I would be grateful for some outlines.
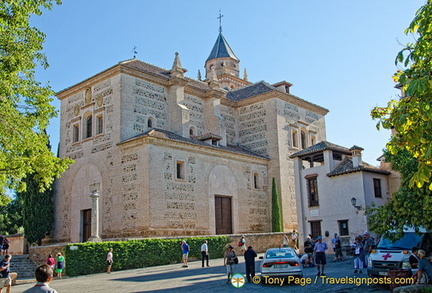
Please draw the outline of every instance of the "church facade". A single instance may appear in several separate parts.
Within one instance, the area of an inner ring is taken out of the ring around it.
[[[172,68],[168,70],[134,59],[121,62],[79,83],[56,93],[61,102],[59,156],[72,158],[75,162],[55,184],[55,220],[52,238],[58,242],[78,242],[87,241],[95,224],[102,239],[181,235],[202,235],[271,232],[271,178],[276,179],[281,202],[284,231],[298,229],[294,171],[294,162],[290,155],[326,139],[325,118],[328,110],[290,94],[290,83],[284,81],[272,84],[262,81],[253,83],[239,77],[240,62],[220,31],[216,42],[205,64],[205,80],[193,79],[185,76],[186,70],[181,66],[180,57],[176,52]],[[90,196],[94,189],[99,191],[98,222],[91,222],[95,207]]]

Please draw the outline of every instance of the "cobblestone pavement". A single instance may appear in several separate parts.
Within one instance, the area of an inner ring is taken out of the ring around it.
[[[114,272],[110,274],[103,273],[77,277],[65,278],[61,280],[54,280],[50,285],[60,293],[91,292],[101,292],[105,293],[118,292],[131,292],[135,293],[146,292],[247,292],[284,292],[294,290],[298,292],[318,292],[322,293],[331,292],[374,292],[378,293],[390,291],[382,286],[363,284],[359,286],[355,284],[333,284],[342,280],[357,282],[366,282],[368,278],[365,271],[361,274],[354,274],[352,258],[343,262],[333,262],[329,261],[325,271],[327,278],[322,277],[316,278],[316,268],[308,268],[304,270],[304,280],[312,283],[303,286],[299,284],[287,284],[287,279],[282,286],[277,284],[269,285],[246,283],[242,288],[236,288],[226,282],[225,269],[223,265],[223,259],[210,260],[211,267],[202,268],[200,261],[189,262],[189,268],[182,268],[180,264],[176,264]],[[19,293],[33,286],[32,282],[13,286],[12,293]],[[240,264],[236,266],[236,273],[245,273],[243,258],[239,256]],[[260,261],[257,261],[256,267],[258,277]]]

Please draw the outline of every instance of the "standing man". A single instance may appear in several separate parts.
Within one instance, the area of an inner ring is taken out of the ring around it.
[[[373,239],[371,237],[369,232],[367,231],[365,231],[363,235],[363,239],[362,243],[364,251],[365,256],[364,260],[364,264],[363,267],[366,268],[367,268],[368,264],[368,260],[373,248],[375,247],[375,243]]]
[[[189,246],[184,239],[181,243],[182,256],[183,266],[181,267],[188,267],[188,262]]]
[[[310,237],[309,235],[304,243],[304,251],[308,256],[310,262],[314,263],[313,253],[314,251],[314,246],[311,239],[311,235]]]
[[[296,251],[298,249],[297,242],[298,235],[297,234],[295,230],[294,229],[291,235],[291,238],[293,243],[293,247]]]
[[[324,269],[325,269],[326,261],[326,257],[325,252],[328,248],[326,243],[322,241],[322,236],[317,236],[317,241],[314,246],[314,256],[318,271],[317,276],[325,276]]]
[[[256,252],[252,249],[252,246],[248,246],[248,248],[244,253],[245,263],[246,271],[246,275],[248,282],[252,282],[251,281],[255,275],[255,257],[257,257],[257,256]]]
[[[26,290],[22,293],[44,293],[42,292],[49,293],[57,293],[57,291],[49,287],[49,283],[52,281],[53,277],[53,272],[52,268],[48,265],[44,264],[37,267],[35,273],[35,277],[37,281],[37,284],[33,287]]]
[[[108,267],[107,268],[107,273],[109,274],[111,273],[111,269],[113,262],[113,248],[110,248],[107,254],[106,260],[107,262]]]
[[[207,267],[211,267],[209,265],[209,260],[208,245],[208,241],[206,240],[204,240],[203,244],[201,246],[202,263],[202,267],[204,267],[204,260],[206,260],[206,263]]]
[[[5,255],[4,259],[0,262],[0,293],[1,293],[3,292],[3,288],[6,288],[6,293],[10,293],[11,291],[11,284],[12,282],[10,276],[10,261],[12,257],[11,255]]]
[[[334,260],[334,262],[338,260],[344,261],[343,255],[342,252],[341,242],[340,238],[337,233],[334,233],[334,237],[332,240],[332,244],[335,255],[333,262]]]

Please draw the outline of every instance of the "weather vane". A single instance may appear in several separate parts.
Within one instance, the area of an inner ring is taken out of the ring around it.
[[[134,55],[133,58],[135,59],[137,54],[139,53],[136,51],[137,47],[135,45],[133,48],[133,51],[132,51]]]
[[[219,25],[220,23],[219,29],[219,31],[221,34],[222,30],[221,20],[223,16],[221,13],[221,10],[219,10],[219,16],[217,17],[219,20]]]

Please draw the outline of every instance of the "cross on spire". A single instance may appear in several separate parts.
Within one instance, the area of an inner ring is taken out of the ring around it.
[[[135,46],[134,46],[132,51],[134,55],[133,58],[135,59],[137,54],[139,53],[136,51],[137,47]]]
[[[221,10],[219,10],[219,16],[217,17],[219,20],[219,31],[221,34],[222,30],[221,20],[223,16],[221,13]]]

